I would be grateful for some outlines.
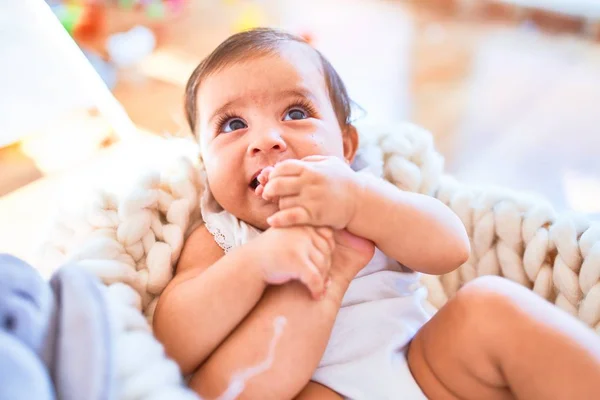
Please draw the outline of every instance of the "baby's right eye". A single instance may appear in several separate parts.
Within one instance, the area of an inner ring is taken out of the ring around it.
[[[238,118],[232,118],[223,123],[221,128],[221,132],[225,133],[229,133],[234,131],[236,130],[243,129],[247,128],[247,125],[242,119]]]

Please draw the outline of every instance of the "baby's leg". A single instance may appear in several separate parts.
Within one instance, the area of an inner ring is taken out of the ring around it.
[[[298,395],[294,400],[344,400],[341,396],[332,390],[320,384],[311,381]]]
[[[408,357],[409,366],[417,382],[427,397],[434,399],[507,399],[511,398],[530,399],[597,399],[600,392],[600,339],[592,331],[570,315],[556,308],[524,287],[498,277],[485,277],[476,280],[462,289],[418,332],[410,346]]]

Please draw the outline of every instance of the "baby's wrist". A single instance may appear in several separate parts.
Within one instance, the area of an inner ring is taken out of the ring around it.
[[[257,240],[255,240],[245,244],[242,248],[243,252],[242,256],[245,262],[241,263],[243,267],[248,269],[252,278],[252,283],[254,284],[261,285],[263,290],[268,286],[264,269],[267,261],[265,252],[261,247]]]
[[[358,172],[354,174],[354,179],[352,185],[351,196],[350,200],[352,204],[351,216],[347,226],[348,231],[358,235],[358,233],[354,232],[354,228],[360,225],[361,210],[365,209],[365,204],[366,193],[368,189],[368,175]]]
[[[340,274],[331,271],[329,278],[328,286],[324,298],[320,301],[327,301],[331,303],[338,309],[341,305],[345,294],[348,289],[350,284],[350,280]]]

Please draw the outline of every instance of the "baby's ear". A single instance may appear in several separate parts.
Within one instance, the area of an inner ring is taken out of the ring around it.
[[[347,124],[343,129],[343,143],[344,157],[350,165],[353,162],[358,149],[359,143],[359,136],[356,128],[351,124]]]

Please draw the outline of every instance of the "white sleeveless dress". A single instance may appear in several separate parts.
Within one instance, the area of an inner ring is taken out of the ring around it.
[[[343,299],[342,306],[337,316],[329,342],[318,368],[311,379],[330,388],[346,398],[355,400],[426,399],[410,372],[406,357],[407,346],[418,330],[430,319],[431,315],[422,305],[427,295],[425,288],[419,285],[419,274],[405,271],[399,263],[387,257],[376,248],[374,256],[367,266],[353,280]],[[220,207],[207,189],[202,200],[202,215],[208,230],[225,253],[259,235],[260,231],[238,219]]]

